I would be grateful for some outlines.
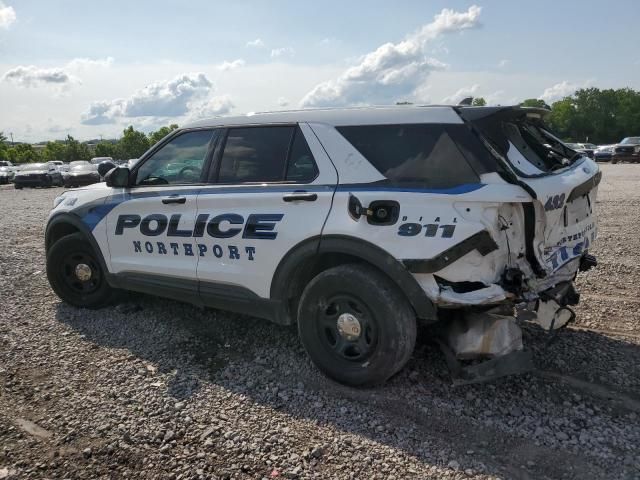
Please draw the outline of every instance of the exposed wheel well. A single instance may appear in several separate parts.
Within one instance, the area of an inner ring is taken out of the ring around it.
[[[395,283],[389,275],[375,265],[358,256],[336,252],[326,252],[311,257],[299,264],[292,274],[287,285],[286,294],[284,300],[285,313],[285,318],[282,319],[283,323],[295,324],[297,321],[298,304],[303,291],[309,282],[316,276],[324,271],[337,266],[347,264],[358,264],[367,265],[375,269],[383,275],[387,276],[391,281]],[[406,292],[399,289],[412,307],[410,300],[406,295]]]
[[[48,250],[56,241],[65,236],[70,235],[76,233],[83,233],[77,227],[70,223],[64,222],[58,222],[51,226],[48,232],[46,239],[46,249]]]

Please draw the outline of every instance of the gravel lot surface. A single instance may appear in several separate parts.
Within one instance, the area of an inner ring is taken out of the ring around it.
[[[547,337],[534,327],[525,329],[525,342],[535,352],[536,372],[480,385],[452,387],[443,357],[424,331],[413,358],[405,369],[383,387],[367,390],[347,389],[324,378],[311,365],[298,342],[295,330],[259,320],[144,296],[131,296],[117,307],[95,311],[77,310],[61,303],[48,286],[44,267],[43,227],[53,199],[62,189],[16,191],[8,185],[0,188],[0,480],[8,478],[239,478],[505,478],[528,479],[553,478],[640,478],[640,165],[605,165],[598,203],[600,226],[596,254],[601,265],[578,278],[583,295],[576,323],[547,347]]]

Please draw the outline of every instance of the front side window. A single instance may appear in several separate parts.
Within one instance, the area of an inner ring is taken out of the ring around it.
[[[394,184],[409,184],[429,188],[448,188],[460,185],[479,182],[479,177],[467,160],[456,140],[457,133],[449,131],[447,126],[435,124],[422,124],[418,125],[377,125],[337,127],[338,131],[383,175]]]
[[[164,145],[142,164],[137,171],[136,180],[136,185],[192,184],[201,182],[202,173],[211,140],[217,134],[217,130],[199,130],[185,133],[174,138]]]

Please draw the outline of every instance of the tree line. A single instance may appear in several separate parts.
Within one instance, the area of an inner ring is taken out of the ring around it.
[[[131,126],[125,129],[121,138],[114,141],[102,141],[96,144],[92,150],[87,142],[80,142],[68,134],[67,139],[47,142],[44,148],[36,149],[33,145],[24,143],[10,144],[4,134],[0,131],[0,160],[8,160],[15,164],[60,160],[67,162],[79,160],[89,160],[94,157],[110,157],[124,160],[138,158],[148,149],[172,131],[179,127],[175,124],[171,124],[148,134],[136,130]]]
[[[526,107],[536,107],[551,110],[545,118],[551,129],[565,141],[570,142],[588,142],[598,144],[612,144],[620,142],[625,136],[640,136],[640,92],[630,88],[614,89],[582,88],[572,94],[554,102],[549,106],[544,100],[532,98],[525,100],[519,104]],[[486,105],[485,99],[479,97],[474,99],[473,104],[482,106]]]
[[[543,108],[550,110],[546,119],[552,130],[564,140],[570,142],[589,142],[599,144],[607,144],[616,143],[626,136],[640,136],[640,92],[630,88],[615,89],[581,88],[572,94],[548,105],[543,100],[532,98],[524,100],[520,105]],[[92,152],[87,143],[82,143],[69,135],[65,140],[48,142],[43,149],[36,150],[31,144],[9,144],[6,137],[0,131],[0,160],[8,160],[17,163],[57,160],[69,161],[80,160],[88,160],[94,156],[109,156],[116,159],[138,158],[151,146],[179,126],[173,124],[147,134],[136,130],[131,126],[125,129],[121,138],[116,141],[100,141]],[[485,98],[475,97],[472,104],[476,106],[486,106]],[[408,104],[411,102],[399,102],[399,104]]]

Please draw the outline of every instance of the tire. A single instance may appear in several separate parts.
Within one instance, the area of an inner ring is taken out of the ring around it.
[[[415,313],[406,298],[391,280],[373,267],[356,264],[346,264],[320,272],[306,287],[301,297],[298,310],[298,326],[301,342],[313,362],[324,374],[342,384],[357,387],[373,386],[384,382],[403,368],[414,350],[417,329]]]
[[[75,233],[61,238],[52,245],[47,254],[46,264],[48,280],[53,290],[63,301],[77,307],[95,309],[103,307],[112,303],[115,297],[115,290],[110,287],[106,280],[105,273],[101,266],[96,253],[81,233]],[[86,281],[82,281],[76,274],[78,265],[85,265],[84,271],[86,275],[88,266],[91,275]]]
[[[17,184],[14,184],[14,188],[20,190],[23,188],[23,187]]]

